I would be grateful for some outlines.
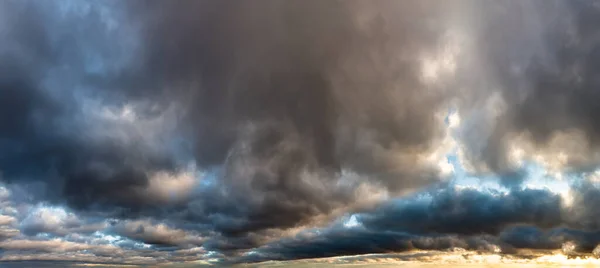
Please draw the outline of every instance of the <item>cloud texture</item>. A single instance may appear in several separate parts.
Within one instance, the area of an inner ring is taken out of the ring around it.
[[[58,261],[130,264],[164,264],[184,262],[231,263],[454,248],[515,254],[522,249],[558,249],[570,241],[578,252],[592,252],[600,240],[594,204],[600,199],[597,177],[599,133],[596,84],[597,20],[600,8],[594,1],[341,1],[153,1],[76,1],[6,0],[0,6],[0,261]]]

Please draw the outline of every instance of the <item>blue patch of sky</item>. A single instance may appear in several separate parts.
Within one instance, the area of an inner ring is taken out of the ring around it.
[[[503,192],[509,191],[509,189],[501,183],[501,178],[497,175],[492,173],[488,174],[472,174],[466,171],[464,166],[461,163],[458,156],[457,148],[453,148],[446,156],[446,161],[452,166],[453,170],[450,180],[450,185],[454,186],[474,188],[480,190],[491,190]],[[547,189],[553,192],[560,192],[570,188],[570,185],[575,181],[582,179],[580,173],[573,174],[567,173],[561,174],[563,179],[559,179],[549,173],[543,166],[538,163],[529,161],[523,161],[517,168],[525,173],[525,178],[521,186],[523,188]],[[450,108],[444,120],[445,126],[450,127],[450,119],[453,114],[458,112],[455,108]],[[450,134],[456,139],[455,133]]]
[[[202,177],[200,182],[200,186],[203,187],[208,187],[215,186],[217,183],[221,174],[221,169],[219,168],[214,168],[202,172]]]

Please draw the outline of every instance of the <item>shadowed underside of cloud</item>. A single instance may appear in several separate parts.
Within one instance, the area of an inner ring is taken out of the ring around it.
[[[592,210],[593,204],[582,201],[597,198],[597,189],[592,193],[576,193],[575,202],[567,206],[561,205],[563,197],[547,190],[527,189],[504,192],[469,189],[456,190],[451,188],[438,190],[427,193],[427,197],[418,196],[411,199],[395,200],[373,211],[351,215],[350,219],[323,229],[308,230],[293,237],[284,239],[259,248],[242,257],[240,261],[290,260],[308,258],[316,258],[375,253],[386,253],[419,250],[450,250],[456,248],[494,253],[515,254],[520,249],[562,249],[565,243],[573,243],[572,252],[592,252],[600,243],[600,233],[597,228],[597,217],[580,212]],[[586,227],[580,224],[587,223]]]
[[[599,4],[586,0],[482,1],[294,1],[228,2],[208,0],[156,1],[77,1],[5,0],[0,3],[0,260],[46,260],[100,263],[151,264],[196,261],[230,263],[453,248],[511,253],[523,248],[556,249],[572,241],[576,251],[591,252],[599,242],[600,218],[594,207],[600,200],[598,187],[599,133],[597,98]],[[480,189],[489,182],[500,181],[495,190]],[[463,190],[465,180],[478,181]]]
[[[378,191],[401,191],[438,180],[433,167],[418,156],[428,151],[434,138],[443,133],[432,116],[437,110],[421,111],[410,102],[400,106],[388,99],[418,98],[435,106],[442,102],[441,94],[420,94],[416,58],[399,59],[393,66],[382,61],[400,48],[410,54],[434,45],[439,25],[431,29],[420,23],[399,31],[393,38],[361,27],[389,27],[384,25],[358,25],[357,16],[374,8],[352,3],[311,1],[299,3],[225,4],[214,1],[186,1],[167,3],[160,1],[43,3],[38,1],[6,1],[4,9],[12,11],[3,18],[3,31],[1,92],[4,112],[0,132],[3,149],[0,164],[4,179],[11,183],[42,181],[37,199],[67,204],[79,210],[93,209],[119,216],[154,216],[166,207],[190,221],[212,224],[211,215],[220,214],[234,224],[214,225],[219,232],[233,235],[273,228],[289,228],[357,201],[354,196],[366,186]],[[176,187],[184,182],[173,183],[172,193],[157,192],[153,186],[173,177],[178,178],[191,164],[197,170],[212,172],[214,183],[201,189],[189,189],[198,185],[198,174],[192,172],[187,187]],[[400,74],[407,86],[399,91],[394,90],[395,83],[381,78]],[[368,73],[371,67],[357,65],[369,61],[380,70],[376,73]],[[390,16],[390,23],[401,26],[410,18],[396,19]],[[422,9],[427,5],[406,4],[409,8]],[[381,172],[370,181],[361,176]],[[365,50],[374,55],[355,54],[353,50]],[[380,93],[372,94],[371,87],[381,88]],[[347,171],[355,175],[352,179],[342,175]],[[381,42],[393,49],[375,47]],[[409,42],[402,33],[414,35]],[[409,155],[402,148],[414,148]]]

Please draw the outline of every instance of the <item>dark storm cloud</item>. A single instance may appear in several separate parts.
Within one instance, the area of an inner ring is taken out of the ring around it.
[[[208,191],[209,198],[190,203],[186,219],[214,221],[216,230],[228,235],[235,236],[271,228],[286,228],[309,223],[312,217],[355,202],[356,188],[365,182],[396,192],[424,185],[439,180],[435,168],[421,160],[421,155],[434,148],[443,133],[435,117],[443,103],[445,91],[421,82],[420,54],[434,50],[447,29],[443,21],[436,19],[444,7],[430,3],[410,3],[382,2],[373,6],[343,1],[322,2],[318,1],[288,2],[268,1],[260,3],[217,3],[209,1],[185,1],[169,3],[151,1],[130,3],[134,21],[140,21],[141,38],[144,44],[140,50],[139,69],[127,79],[154,82],[150,87],[185,108],[181,130],[193,141],[195,162],[202,168],[218,167],[221,171],[214,190]],[[342,174],[345,169],[365,177],[356,181],[346,182]]]
[[[587,183],[580,186],[573,186],[568,195],[561,195],[545,189],[513,189],[506,193],[489,190],[463,189],[459,190],[450,188],[429,192],[426,197],[422,197],[409,201],[393,202],[365,214],[357,214],[357,219],[365,228],[375,230],[402,231],[421,234],[438,233],[447,233],[467,235],[479,234],[483,233],[493,235],[497,235],[508,227],[519,225],[532,226],[543,229],[558,228],[568,228],[576,231],[589,232],[597,231],[599,224],[594,207],[599,203],[600,193],[598,187]]]
[[[450,189],[431,193],[432,202],[422,202],[391,204],[383,207],[371,213],[358,217],[365,227],[374,230],[405,231],[415,233],[444,233],[473,234],[486,233],[495,235],[509,225],[514,224],[523,224],[544,227],[553,227],[561,223],[561,197],[545,190],[514,190],[507,194],[499,192],[483,192],[476,190],[454,190]]]
[[[82,22],[76,10],[64,11],[48,2],[24,1],[6,1],[1,4],[8,16],[2,18],[3,41],[0,50],[0,107],[0,145],[2,149],[0,156],[0,167],[4,179],[9,182],[28,181],[43,181],[48,187],[36,197],[53,199],[64,198],[72,205],[83,207],[95,202],[109,203],[113,200],[122,201],[129,196],[132,188],[144,186],[147,182],[147,171],[169,167],[171,162],[166,156],[157,155],[141,146],[129,145],[117,140],[103,140],[91,136],[88,127],[79,122],[86,108],[78,104],[78,97],[90,93],[79,89],[87,87],[81,82],[88,76],[86,68],[91,62],[83,56],[98,47],[84,47],[88,45],[82,31],[95,31],[97,36],[109,37],[108,30],[102,26],[103,21],[93,9],[88,13],[90,20]],[[133,150],[140,152],[135,154],[127,153]],[[70,2],[63,2],[64,7]],[[96,92],[100,97],[103,92]]]
[[[600,240],[600,233],[597,231],[584,231],[575,229],[561,228],[547,229],[545,230],[530,226],[526,227],[522,226],[520,227],[509,228],[501,233],[499,237],[501,240],[517,248],[540,249],[560,249],[564,243],[570,242],[574,242],[576,246],[574,250],[577,252],[591,252],[597,247]]]
[[[256,262],[268,260],[286,260],[310,258],[318,258],[375,253],[381,253],[398,252],[412,250],[435,250],[450,249],[454,247],[458,247],[466,249],[491,251],[488,247],[498,241],[493,237],[462,237],[451,235],[415,235],[407,233],[366,230],[362,229],[360,230],[334,230],[325,234],[322,234],[314,238],[304,239],[297,239],[283,240],[279,244],[271,245],[261,248],[257,252],[241,258],[241,262]]]
[[[422,196],[394,201],[382,206],[376,210],[354,215],[357,222],[353,225],[335,224],[326,229],[308,230],[292,238],[285,238],[258,248],[246,256],[241,257],[240,261],[284,260],[378,253],[399,252],[411,250],[446,250],[454,248],[509,254],[516,254],[518,249],[560,249],[567,242],[575,242],[575,252],[592,252],[600,242],[600,236],[594,224],[595,218],[578,216],[582,210],[593,214],[595,204],[594,200],[599,197],[597,188],[589,187],[596,190],[585,190],[576,194],[576,200],[569,206],[563,206],[561,196],[546,190],[515,189],[508,193],[465,189],[461,190],[443,189],[431,193],[430,200]],[[585,228],[580,223],[587,223]],[[582,198],[589,200],[583,203]]]
[[[170,217],[216,225],[210,227],[230,237],[271,228],[287,228],[311,222],[311,218],[354,203],[358,188],[365,185],[396,191],[415,188],[438,180],[436,169],[419,156],[433,149],[443,133],[435,117],[444,100],[443,85],[429,86],[421,82],[420,55],[435,49],[446,28],[442,19],[436,19],[444,9],[438,4],[382,2],[371,6],[359,2],[331,1],[263,2],[259,3],[202,1],[61,2],[52,4],[39,1],[8,1],[2,6],[16,13],[4,19],[11,27],[5,32],[7,49],[2,51],[2,89],[2,156],[0,163],[4,179],[12,183],[29,180],[46,182],[45,197],[60,202],[64,198],[73,208],[112,211],[114,206],[129,209],[122,216],[133,217],[137,215]],[[150,187],[152,174],[161,171],[176,173],[183,167],[181,161],[193,161],[200,169],[219,170],[216,182],[205,191],[207,195],[171,209],[148,209],[157,202],[143,190]],[[134,118],[131,124],[108,122],[105,116],[119,117],[125,106],[131,108]],[[149,131],[135,126],[152,120],[159,121],[155,127],[160,133],[146,142]],[[189,146],[169,148],[175,139],[183,139]],[[343,177],[344,169],[356,173],[354,182]],[[23,53],[10,53],[17,46]],[[173,109],[173,117],[163,118]]]
[[[494,250],[493,244],[508,252],[514,247],[553,248],[567,239],[580,240],[586,249],[596,242],[597,213],[587,207],[598,200],[597,188],[582,185],[574,190],[572,205],[565,207],[561,196],[545,190],[518,190],[527,173],[511,165],[511,141],[521,134],[530,135],[535,148],[527,154],[545,154],[546,147],[558,146],[553,153],[567,154],[566,166],[594,165],[598,140],[596,79],[597,33],[593,26],[600,12],[593,1],[478,2],[474,1],[271,1],[65,1],[5,1],[0,4],[0,124],[0,173],[20,201],[65,204],[85,216],[115,218],[107,231],[164,251],[198,246],[234,257],[259,247],[258,259],[289,259],[417,249],[443,249],[456,246],[480,250]],[[430,192],[431,202],[391,203],[356,216],[362,227],[348,230],[337,227],[314,238],[298,237],[273,243],[290,229],[324,224],[336,215],[365,209],[388,197],[441,181],[439,150],[446,135],[441,118],[456,101],[463,125],[457,135],[469,161],[484,164],[512,188],[509,194],[452,189]],[[96,232],[83,220],[50,225],[45,218],[33,216],[19,218],[19,231],[25,236],[47,234],[64,237]],[[560,130],[583,134],[575,145],[549,142]],[[497,116],[487,115],[489,97],[498,95],[504,109]],[[2,237],[7,245],[21,246],[12,227]],[[43,245],[48,251],[57,240]],[[86,242],[68,247],[86,248]],[[516,224],[533,227],[512,229]]]

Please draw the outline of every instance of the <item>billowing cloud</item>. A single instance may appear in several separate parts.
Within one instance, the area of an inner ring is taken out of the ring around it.
[[[442,20],[405,26],[406,22],[421,15],[434,18],[444,9],[430,4],[406,4],[386,3],[373,7],[357,3],[331,2],[282,3],[270,1],[256,5],[185,1],[175,4],[149,1],[64,3],[57,4],[10,1],[2,4],[16,13],[3,20],[16,26],[2,32],[10,40],[3,51],[3,99],[8,114],[18,114],[2,120],[4,156],[0,162],[5,180],[11,183],[31,181],[44,183],[34,197],[57,203],[66,201],[72,208],[101,210],[115,217],[168,215],[202,223],[227,236],[278,228],[289,228],[316,222],[318,218],[354,204],[365,188],[380,188],[379,192],[403,192],[440,180],[435,162],[429,156],[443,137],[443,104],[446,91],[423,80],[419,63],[422,55],[434,51],[445,26]],[[407,7],[406,17],[383,11],[388,8],[403,13]],[[29,66],[24,58],[39,54]],[[19,27],[31,27],[24,36]],[[191,162],[197,171],[186,172]],[[23,53],[12,53],[16,47]],[[432,107],[425,109],[421,101]]]
[[[461,112],[470,117],[469,127],[464,130],[464,139],[469,156],[478,168],[504,171],[516,168],[524,161],[537,161],[556,171],[589,169],[597,164],[597,128],[595,124],[595,107],[589,101],[595,99],[596,90],[594,79],[597,43],[595,29],[591,27],[599,11],[597,4],[592,1],[541,1],[492,3],[490,2],[474,4],[469,9],[474,12],[481,12],[484,16],[468,16],[466,20],[472,23],[471,30],[478,38],[472,51],[478,55],[470,64],[477,67],[479,71],[465,74],[477,76],[467,81],[471,97]]]
[[[416,250],[445,250],[453,247],[513,255],[522,249],[553,250],[574,242],[574,252],[592,252],[598,242],[598,215],[592,208],[598,199],[599,126],[596,122],[596,23],[600,7],[592,1],[377,1],[267,1],[256,2],[187,1],[73,1],[6,0],[0,3],[0,245],[2,261],[63,261],[96,263],[159,264],[198,261],[204,263],[291,259]],[[494,189],[481,190],[484,185],[499,182]]]

